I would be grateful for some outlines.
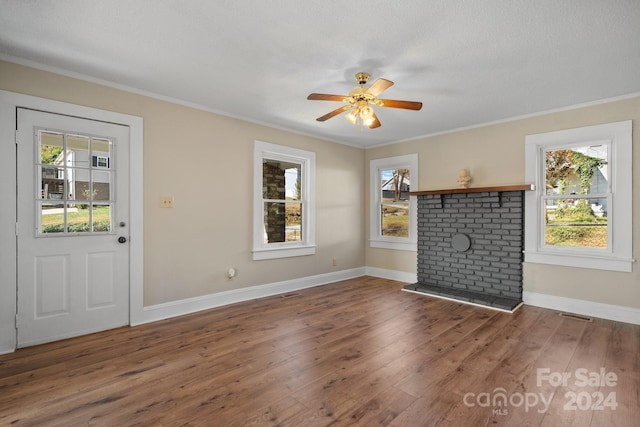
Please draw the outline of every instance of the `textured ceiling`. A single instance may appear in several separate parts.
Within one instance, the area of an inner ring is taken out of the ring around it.
[[[371,0],[367,2],[278,0],[264,1],[234,0],[0,0],[0,58],[82,77],[192,105],[226,115],[360,147],[369,147],[640,92],[640,0],[411,0],[395,1]],[[335,102],[305,100],[310,92],[345,94],[356,86],[353,75],[361,70],[396,82],[381,98],[421,101],[424,105],[420,112],[383,108],[375,109],[383,127],[360,129],[339,116],[322,123],[314,119],[342,105]]]

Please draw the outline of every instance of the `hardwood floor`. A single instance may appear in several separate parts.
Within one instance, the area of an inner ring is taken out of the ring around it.
[[[270,297],[131,328],[124,328],[19,350],[0,357],[0,425],[59,426],[91,425],[110,426],[271,426],[388,425],[397,427],[438,425],[457,426],[637,426],[640,415],[640,326],[595,319],[591,322],[562,317],[558,312],[525,305],[513,315],[400,291],[403,283],[365,277],[299,291],[287,297]],[[558,377],[569,374],[564,385]]]

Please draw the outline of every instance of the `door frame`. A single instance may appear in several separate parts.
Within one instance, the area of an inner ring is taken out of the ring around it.
[[[14,352],[17,344],[16,313],[17,287],[16,265],[17,261],[16,232],[16,207],[17,203],[16,194],[16,140],[17,108],[20,107],[124,125],[130,128],[130,214],[129,221],[130,251],[129,264],[130,286],[129,325],[144,323],[143,300],[143,137],[143,118],[125,114],[76,105],[7,91],[0,90],[0,148],[7,151],[0,158],[0,354]]]

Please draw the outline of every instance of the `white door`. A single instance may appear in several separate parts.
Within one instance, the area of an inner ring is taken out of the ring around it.
[[[129,324],[129,246],[128,242],[129,216],[129,127],[115,124],[27,109],[18,108],[17,165],[17,280],[18,286],[17,338],[18,348],[108,329]]]

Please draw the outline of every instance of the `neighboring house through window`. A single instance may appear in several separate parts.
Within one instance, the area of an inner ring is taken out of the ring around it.
[[[258,260],[307,255],[315,254],[315,153],[255,140],[254,149],[254,230],[253,259]]]
[[[542,263],[620,271],[631,271],[632,258],[632,155],[631,121],[627,121],[527,136],[526,141],[526,180],[536,184],[536,191],[526,192],[525,245],[525,262]]]
[[[417,204],[415,196],[409,196],[409,192],[418,181],[418,154],[411,154],[402,156],[381,159],[371,160],[370,165],[371,194],[370,219],[370,246],[374,247],[415,251],[417,247]]]

